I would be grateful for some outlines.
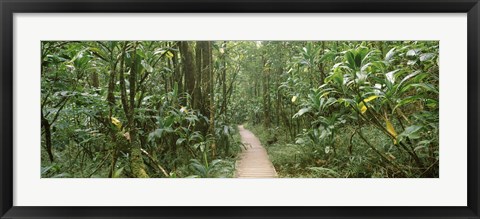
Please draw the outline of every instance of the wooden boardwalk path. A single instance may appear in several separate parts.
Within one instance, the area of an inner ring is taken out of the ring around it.
[[[262,146],[258,138],[250,131],[244,128],[243,125],[238,126],[242,141],[246,145],[247,149],[243,151],[241,155],[241,159],[237,161],[236,166],[236,171],[235,176],[238,178],[274,178],[278,177],[275,169],[273,165],[269,159],[266,149]]]

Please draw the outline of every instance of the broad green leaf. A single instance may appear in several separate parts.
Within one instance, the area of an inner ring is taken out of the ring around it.
[[[413,96],[410,96],[403,99],[398,102],[393,109],[394,112],[398,107],[399,107],[413,103],[419,100],[423,96],[417,95]]]
[[[427,107],[435,109],[436,108],[438,108],[438,100],[432,99],[428,98],[430,99],[426,99],[426,102],[425,100]]]
[[[52,166],[44,167],[41,168],[41,173],[42,175],[46,173],[55,166],[53,166],[52,164]]]
[[[114,172],[113,177],[113,178],[117,178],[121,177],[121,175],[124,169],[124,167],[122,167],[120,168]]]
[[[397,48],[393,48],[391,49],[390,49],[388,53],[386,55],[384,60],[387,61],[391,61],[392,58],[395,53],[395,49]]]
[[[425,54],[421,54],[420,57],[420,61],[422,62],[427,61],[433,58],[434,56],[434,54],[430,53],[423,53]]]
[[[437,94],[439,93],[438,88],[431,84],[423,83],[417,83],[413,84],[409,84],[404,87],[401,91],[402,93],[413,87],[414,88],[422,88],[426,90],[426,91],[433,92]]]
[[[165,123],[163,123],[165,127],[171,127],[173,124],[175,120],[176,116],[175,115],[171,115],[167,117],[166,117],[164,121],[163,122]]]
[[[333,81],[338,85],[343,85],[344,77],[343,73],[339,70],[335,70],[332,74],[325,79],[326,84],[327,83],[331,81]]]
[[[337,100],[339,103],[344,103],[345,107],[348,107],[350,105],[354,105],[356,104],[355,100],[351,99],[343,98],[341,98]]]
[[[319,63],[329,60],[333,60],[335,57],[336,53],[331,51],[330,51],[326,53],[322,55],[322,56],[318,61]]]
[[[167,51],[164,49],[160,49],[156,50],[153,54],[155,55],[159,54],[163,54]]]
[[[155,129],[155,131],[151,132],[150,133],[148,136],[148,140],[151,141],[154,139],[159,138],[161,138],[162,137],[163,129]]]
[[[304,138],[297,138],[295,142],[297,144],[302,144],[306,143],[306,142]]]
[[[180,145],[185,141],[187,140],[184,138],[178,138],[176,142],[176,145]]]
[[[153,72],[153,68],[144,60],[143,61],[142,59],[141,64],[145,69],[146,71],[150,73]]]
[[[406,128],[405,129],[399,136],[404,137],[406,137],[412,139],[419,139],[421,137],[421,133],[419,132],[422,128],[422,126],[417,125],[413,125]]]
[[[415,65],[417,62],[417,60],[409,60],[407,63],[407,65]]]
[[[417,151],[422,150],[427,148],[427,146],[423,145],[419,146],[418,146],[414,148],[414,151]]]
[[[395,80],[395,76],[394,74],[399,71],[398,69],[393,71],[392,71],[385,74],[385,75],[387,79],[390,83],[394,84]]]
[[[361,46],[363,47],[361,47],[357,49],[357,53],[360,57],[362,61],[366,56],[367,58],[369,51],[369,49],[367,47]]]
[[[347,61],[350,68],[355,69],[355,56],[352,51],[348,51],[345,53],[345,57]]]
[[[354,60],[355,58],[354,62],[355,60],[355,67],[360,68],[362,65],[362,56],[360,54],[356,54],[358,55],[355,55]]]
[[[407,56],[408,56],[412,57],[417,55],[416,51],[414,50],[409,50],[406,55]]]
[[[311,109],[310,107],[306,107],[301,109],[292,117],[295,118],[299,117],[308,112],[312,110]]]
[[[407,80],[411,79],[411,78],[416,76],[420,74],[422,72],[418,71],[416,71],[408,75],[404,78],[402,80],[398,85],[396,88],[396,92],[400,91],[399,90]]]
[[[220,164],[224,161],[221,159],[216,159],[212,161],[210,165],[211,168],[215,167],[217,164]]]

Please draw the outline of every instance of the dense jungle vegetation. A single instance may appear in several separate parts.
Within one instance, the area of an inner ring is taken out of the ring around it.
[[[439,177],[439,43],[434,41],[162,41],[45,41],[41,45],[41,177],[119,178],[233,177],[239,153],[246,147],[240,140],[237,126],[242,124],[260,138],[280,177]]]

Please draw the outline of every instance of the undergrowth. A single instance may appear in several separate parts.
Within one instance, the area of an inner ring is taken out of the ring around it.
[[[254,125],[248,124],[244,126],[252,131],[260,140],[263,146],[267,149],[269,157],[280,177],[285,178],[368,178],[413,177],[413,173],[410,173],[408,168],[402,172],[385,165],[383,160],[378,157],[375,152],[358,137],[358,135],[353,135],[354,131],[353,127],[346,127],[341,130],[335,140],[336,150],[328,149],[321,145],[304,145],[296,143],[295,140],[289,139],[282,129],[278,128],[266,129],[260,125]],[[382,152],[391,159],[402,163],[402,156],[396,156],[399,152],[390,142],[386,137],[377,133],[376,129],[369,127],[363,128],[363,135],[379,148],[381,148]]]

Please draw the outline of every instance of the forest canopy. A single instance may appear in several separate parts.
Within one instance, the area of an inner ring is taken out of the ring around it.
[[[248,129],[258,138],[265,149],[278,177],[337,178],[417,178],[422,177],[435,178],[439,177],[439,41],[42,41],[41,47],[41,178],[197,178],[236,177],[242,154],[251,148],[238,128]]]

